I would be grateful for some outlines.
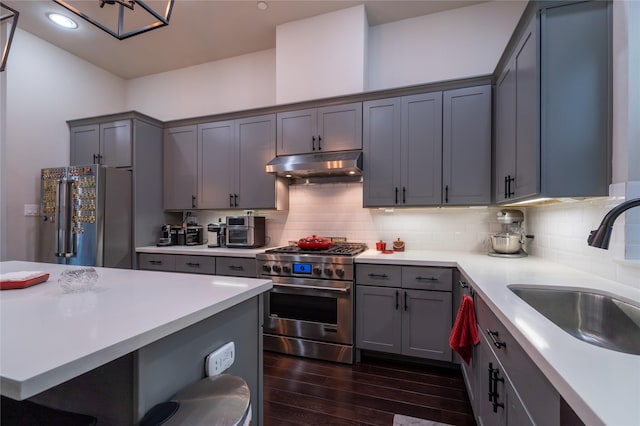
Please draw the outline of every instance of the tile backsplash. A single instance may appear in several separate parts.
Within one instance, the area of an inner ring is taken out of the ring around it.
[[[496,214],[502,207],[471,207],[370,209],[362,207],[362,183],[326,183],[314,185],[294,185],[290,187],[289,210],[278,212],[265,210],[253,212],[267,217],[268,246],[280,246],[310,235],[346,237],[349,241],[366,242],[372,249],[378,239],[390,243],[398,238],[405,241],[407,249],[428,250],[450,250],[483,253],[490,251],[489,235],[502,229],[496,220]],[[640,262],[624,261],[625,253],[624,235],[625,217],[621,216],[616,222],[609,251],[587,246],[586,240],[590,230],[595,229],[609,209],[621,202],[624,195],[624,190],[622,196],[533,207],[520,208],[525,214],[524,228],[526,233],[534,235],[524,248],[532,255],[541,257],[640,288]],[[199,212],[200,222],[206,224],[224,216],[230,212]],[[637,229],[640,225],[639,219],[634,225]]]

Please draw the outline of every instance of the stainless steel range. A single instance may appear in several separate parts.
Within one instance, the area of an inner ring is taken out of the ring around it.
[[[366,250],[367,246],[361,243],[333,243],[329,248],[321,250],[303,250],[295,245],[268,250],[263,254],[257,255],[259,277],[273,279],[274,286],[265,299],[264,322],[264,349],[312,358],[348,363],[353,363],[354,317],[354,269],[353,260],[356,255]]]

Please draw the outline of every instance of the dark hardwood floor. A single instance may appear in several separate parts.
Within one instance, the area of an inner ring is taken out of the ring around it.
[[[265,351],[264,356],[264,426],[317,425],[371,425],[392,426],[394,413],[455,425],[476,425],[461,373],[457,370],[421,365],[411,365],[376,359],[365,359],[360,363],[349,365],[306,359]]]

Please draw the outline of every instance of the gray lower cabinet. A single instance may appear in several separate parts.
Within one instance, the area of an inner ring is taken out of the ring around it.
[[[257,276],[257,267],[255,258],[215,256],[189,255],[159,254],[151,253],[138,253],[138,260],[139,269],[172,272],[194,273],[201,274],[232,276],[254,278]]]
[[[365,207],[450,205],[485,205],[491,202],[491,86],[481,86],[363,102],[363,138],[364,166],[363,203]]]
[[[132,153],[133,138],[131,120],[127,119],[81,125],[75,125],[70,123],[70,165],[100,164],[115,167],[129,167],[133,166]]]
[[[163,174],[164,192],[164,210],[186,210],[196,208],[198,200],[197,177],[198,166],[197,162],[198,150],[197,127],[194,125],[165,129],[163,149],[164,153],[164,170]]]
[[[362,149],[362,103],[355,103],[283,112],[277,114],[277,156],[320,152],[355,150]]]
[[[497,203],[510,202],[537,197],[583,197],[608,195],[608,187],[611,180],[611,134],[612,76],[611,71],[612,39],[612,2],[588,1],[584,2],[530,2],[496,70],[495,117],[495,149],[494,198]]]
[[[448,338],[451,328],[451,270],[447,268],[428,268],[405,266],[373,265],[362,264],[356,266],[356,349],[367,350],[432,359],[451,361],[451,351],[448,345]]]
[[[470,401],[479,425],[560,425],[560,406],[561,398],[555,389],[478,294],[471,292],[474,296],[477,324],[480,343],[474,347],[471,363],[467,365],[462,362],[462,369],[468,391]],[[463,275],[459,281],[468,286],[464,291],[471,289],[471,283]]]

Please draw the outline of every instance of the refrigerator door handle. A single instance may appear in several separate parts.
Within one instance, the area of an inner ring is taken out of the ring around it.
[[[55,256],[66,258],[74,256],[76,247],[76,242],[72,231],[73,199],[73,190],[74,182],[64,179],[60,179],[57,184],[56,189],[57,208],[56,206],[56,249]]]

